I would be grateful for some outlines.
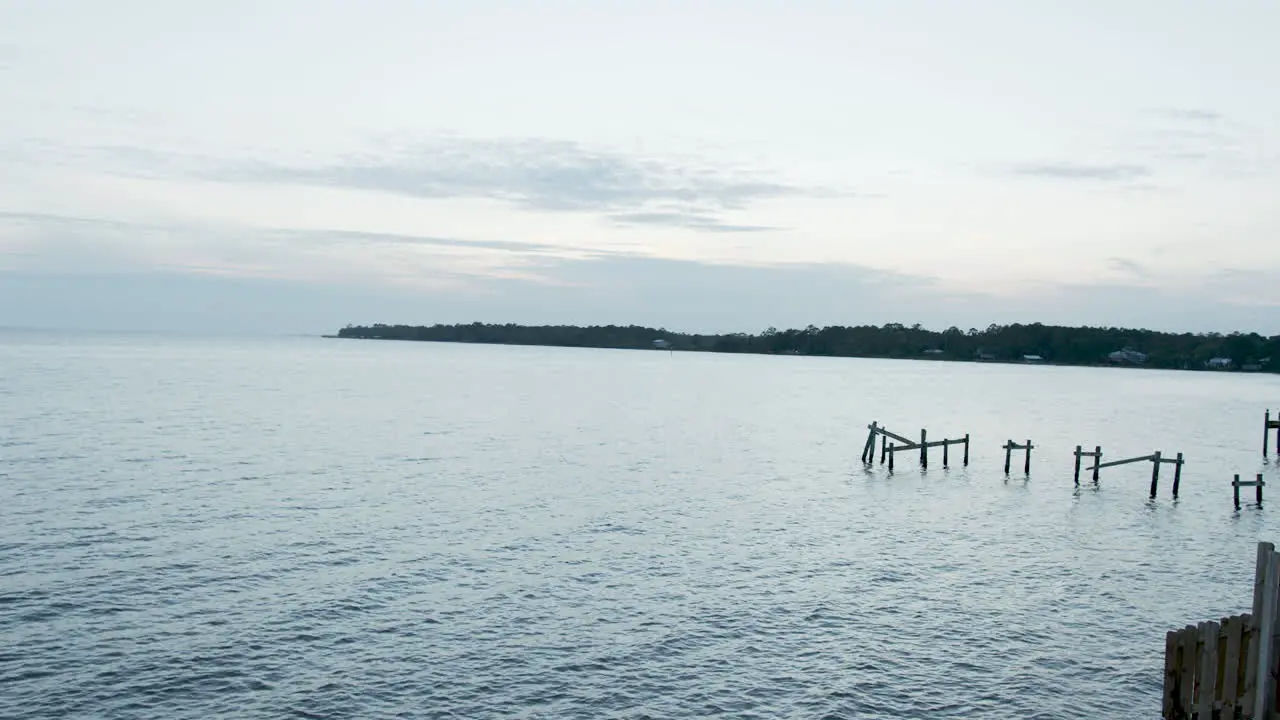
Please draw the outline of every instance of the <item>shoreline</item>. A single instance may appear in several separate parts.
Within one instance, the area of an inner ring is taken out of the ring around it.
[[[768,352],[752,350],[720,350],[696,348],[660,348],[614,345],[594,345],[497,341],[476,341],[387,337],[347,334],[326,334],[319,337],[326,339],[469,345],[491,345],[515,347],[548,347],[574,349],[619,350],[645,352],[682,352],[702,354],[771,356],[780,357],[807,357],[841,359],[868,359],[988,365],[1011,365],[1033,367],[1052,367],[1130,370],[1155,370],[1242,375],[1273,375],[1278,373],[1264,370],[1246,370],[1238,368],[1221,369],[1188,367],[1168,367],[1142,364],[1101,362],[1083,363],[1046,360],[1032,361],[1012,359],[981,359],[958,357],[883,355],[826,354],[791,352]]]

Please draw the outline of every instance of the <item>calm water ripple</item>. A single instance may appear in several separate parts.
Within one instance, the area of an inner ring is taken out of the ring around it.
[[[1261,411],[1280,389],[1277,378],[1112,370],[281,339],[239,340],[8,332],[0,335],[0,681],[0,716],[77,718],[348,717],[1122,718],[1158,717],[1164,630],[1242,611],[1250,601],[1254,542],[1275,537],[1271,508],[1231,511],[1229,480],[1233,472],[1278,474],[1258,456]],[[923,471],[904,460],[895,475],[858,465],[865,424],[874,418],[900,431],[975,436],[972,465]],[[1182,500],[1146,500],[1146,467],[1105,470],[1100,487],[1072,487],[1070,449],[1101,443],[1110,457],[1160,450],[1188,455]],[[1031,436],[1038,445],[1031,481],[1001,474],[1003,440]]]

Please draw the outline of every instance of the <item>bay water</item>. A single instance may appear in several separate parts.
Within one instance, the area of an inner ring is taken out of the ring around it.
[[[1280,377],[1119,369],[356,341],[301,337],[255,338],[0,331],[0,717],[115,718],[679,718],[1158,718],[1165,631],[1249,609],[1256,541],[1278,539],[1275,509],[1231,506],[1231,475],[1280,477],[1261,452],[1263,410],[1280,404]],[[893,472],[858,462],[869,421],[910,437],[972,437],[970,466],[933,450],[927,471],[905,454]],[[1100,444],[1108,459],[1159,451],[1187,456],[1179,500],[1170,498],[1172,467],[1164,467],[1159,496],[1148,500],[1149,463],[1105,469],[1098,485],[1072,483],[1072,449]],[[1033,440],[1032,475],[1004,477],[1001,444]]]

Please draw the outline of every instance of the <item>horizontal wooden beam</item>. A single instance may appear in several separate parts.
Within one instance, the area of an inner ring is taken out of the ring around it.
[[[945,440],[925,442],[922,446],[919,442],[907,445],[896,445],[886,450],[893,452],[909,450],[918,450],[922,447],[927,448],[939,447],[947,445],[964,443],[964,439],[956,440]]]
[[[1149,455],[1147,456],[1143,456],[1118,460],[1112,461],[1105,463],[1098,464],[1093,467],[1087,468],[1090,470],[1099,469],[1133,463],[1147,461],[1151,461],[1154,459],[1154,455]]]
[[[1166,464],[1181,464],[1186,461],[1182,459],[1174,458],[1162,457],[1159,462]]]
[[[882,427],[874,425],[868,425],[868,429],[872,431],[886,436],[896,441],[910,445],[917,445],[914,441],[892,432]]]
[[[1096,451],[1080,451],[1072,453],[1082,457],[1099,457],[1103,453]]]
[[[1004,449],[1009,449],[1013,450],[1022,449],[1034,449],[1034,445],[1024,444],[1020,444],[1009,441],[1004,447]]]
[[[1236,487],[1249,487],[1264,486],[1266,485],[1265,481],[1253,480],[1248,481],[1233,481],[1232,485]]]
[[[1280,420],[1271,420],[1267,422],[1266,427],[1269,429],[1275,429],[1280,428]]]

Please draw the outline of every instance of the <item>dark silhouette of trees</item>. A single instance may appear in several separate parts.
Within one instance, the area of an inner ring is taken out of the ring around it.
[[[689,334],[638,326],[537,326],[474,323],[468,324],[421,326],[394,325],[346,326],[337,337],[471,343],[638,349],[651,349],[658,338],[666,341],[672,350],[744,353],[953,360],[984,359],[1018,363],[1033,355],[1048,363],[1080,365],[1135,364],[1161,368],[1204,369],[1210,358],[1230,358],[1232,368],[1275,372],[1280,366],[1269,362],[1280,350],[1280,336],[1265,337],[1255,333],[1197,334],[1108,327],[1069,327],[1034,324],[991,325],[984,330],[951,327],[941,332],[892,322],[881,326],[835,326],[780,330],[770,327],[759,334],[735,333],[712,335]],[[1109,359],[1111,354],[1128,348],[1147,356],[1144,362]]]

